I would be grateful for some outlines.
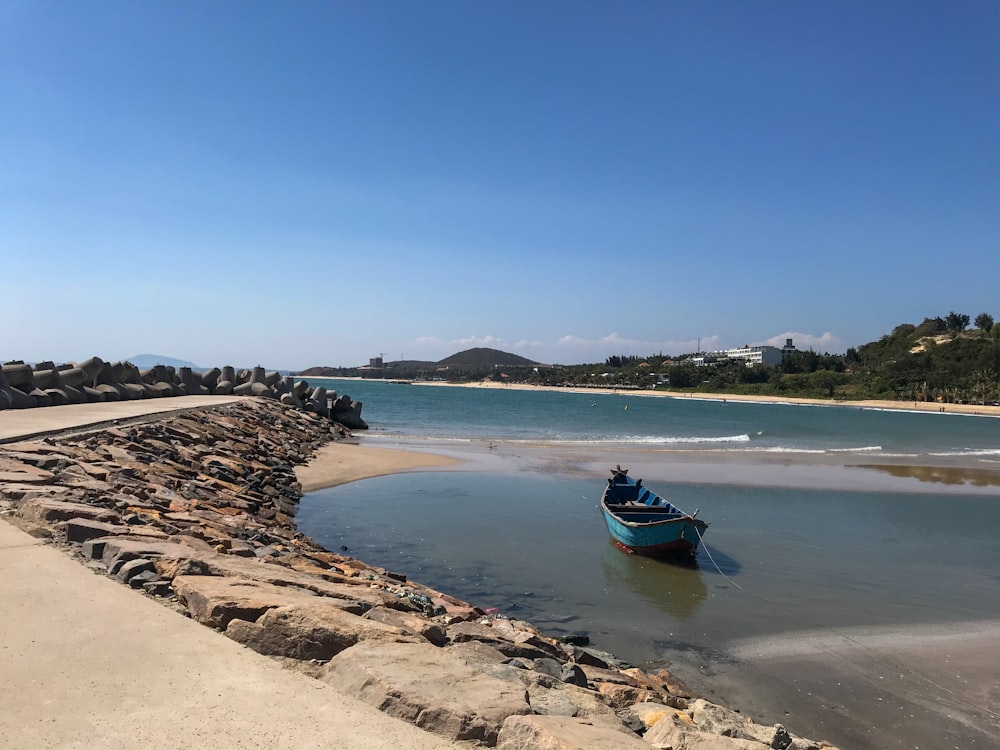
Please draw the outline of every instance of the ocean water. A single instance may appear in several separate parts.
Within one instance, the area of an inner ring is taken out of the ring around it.
[[[634,451],[678,449],[704,463],[722,454],[711,483],[646,480],[647,486],[710,524],[694,565],[682,566],[625,554],[612,545],[597,506],[605,476],[554,463],[517,463],[517,471],[431,471],[374,478],[316,492],[304,497],[297,516],[299,528],[327,547],[394,571],[508,617],[527,620],[552,636],[587,633],[593,645],[646,668],[665,667],[723,704],[753,691],[761,673],[746,669],[736,655],[743,643],[817,632],[853,645],[858,631],[898,632],[923,626],[956,627],[1000,619],[1000,498],[995,488],[925,484],[919,491],[887,490],[875,477],[859,490],[856,473],[840,487],[831,477],[864,470],[841,468],[825,457],[823,486],[752,486],[742,480],[747,461],[727,461],[731,453],[753,461],[756,454],[789,454],[856,454],[877,465],[879,457],[906,457],[901,462],[918,465],[923,457],[994,469],[1000,459],[1000,419],[943,414],[599,394],[400,385],[354,381],[327,381],[326,385],[363,402],[367,444],[415,438],[423,445],[482,450],[494,442],[506,452],[546,447]],[[798,687],[793,676],[764,674],[782,685],[781,704],[752,706],[769,722],[788,720],[795,731],[850,747],[975,747],[981,731],[934,718],[897,730],[889,742],[883,732],[903,708],[862,698],[868,674],[891,664],[873,649],[869,667],[844,681],[858,703],[849,707]]]
[[[642,448],[753,452],[840,452],[887,456],[969,456],[1000,460],[1000,420],[990,417],[874,409],[746,402],[730,399],[697,400],[621,393],[612,394],[510,389],[479,389],[396,384],[381,381],[310,378],[312,384],[321,384],[364,404],[362,415],[370,428],[365,438],[416,438],[458,441],[503,441],[543,442],[569,446],[627,446]]]
[[[995,497],[792,489],[788,488],[656,483],[654,489],[710,523],[694,566],[682,566],[625,554],[612,544],[597,506],[604,478],[589,480],[573,475],[523,473],[433,472],[380,477],[316,492],[304,499],[297,516],[300,529],[334,551],[346,546],[352,556],[398,572],[484,608],[496,607],[507,616],[528,620],[554,636],[584,631],[600,646],[632,662],[654,665],[674,660],[681,651],[716,653],[739,641],[819,628],[878,627],[977,620],[1000,615],[1000,505]]]

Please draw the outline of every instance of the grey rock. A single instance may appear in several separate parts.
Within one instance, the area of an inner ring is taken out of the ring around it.
[[[563,682],[581,687],[587,687],[588,683],[587,677],[583,670],[577,664],[569,664],[564,667],[559,675],[559,679]]]
[[[320,678],[391,715],[455,740],[477,740],[487,745],[494,745],[504,720],[513,715],[530,713],[524,686],[488,675],[446,649],[440,649],[429,644],[361,642],[337,655],[321,672]]]
[[[125,562],[118,567],[113,573],[116,580],[123,583],[129,583],[133,577],[142,573],[151,573],[154,578],[156,575],[154,564],[149,559],[137,558]],[[144,582],[153,579],[149,576],[141,581]]]

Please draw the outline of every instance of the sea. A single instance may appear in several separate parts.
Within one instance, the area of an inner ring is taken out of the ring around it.
[[[740,661],[750,643],[776,643],[822,633],[828,644],[859,643],[859,634],[971,628],[1000,619],[1000,492],[994,482],[923,479],[886,485],[875,475],[859,484],[853,472],[838,484],[840,463],[913,466],[948,463],[989,472],[1000,466],[1000,420],[993,417],[883,409],[644,396],[640,394],[426,386],[387,382],[309,378],[363,404],[364,444],[386,447],[416,441],[427,451],[472,450],[511,456],[515,471],[427,471],[374,478],[315,492],[302,499],[298,528],[327,547],[392,570],[505,617],[527,620],[551,636],[586,636],[593,646],[646,669],[667,668],[698,691],[728,705],[751,694],[760,675]],[[597,506],[606,472],[515,459],[540,447],[558,454],[592,452],[613,462],[618,454],[708,462],[709,479],[671,482],[669,465],[647,486],[710,524],[694,563],[678,565],[625,554],[611,543]],[[977,729],[947,724],[928,741],[928,722],[914,721],[914,738],[895,730],[893,744],[858,704],[864,691],[814,693],[790,678],[773,700],[744,705],[771,722],[789,720],[801,734],[857,747],[976,747]],[[767,459],[774,467],[774,481],[744,482],[746,467]],[[800,478],[818,460],[835,469],[814,486]],[[780,467],[784,458],[801,468],[796,482],[782,481]],[[880,658],[876,648],[869,655],[877,672]],[[855,729],[837,735],[845,720]]]
[[[1000,460],[1000,420],[969,415],[947,414],[884,409],[754,402],[728,398],[672,398],[628,392],[612,393],[526,389],[438,387],[369,380],[308,379],[311,384],[322,385],[365,405],[362,415],[369,426],[366,436],[454,441],[542,441],[561,445],[620,446],[799,453],[818,452],[864,453],[879,456],[980,456]]]

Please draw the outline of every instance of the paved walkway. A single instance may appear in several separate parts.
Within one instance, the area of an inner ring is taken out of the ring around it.
[[[235,402],[244,397],[236,396],[180,396],[174,397],[115,402],[106,402],[27,409],[10,409],[0,410],[0,442],[42,435],[46,433],[118,420],[127,419],[165,412]]]
[[[318,748],[350,750],[404,748],[418,750],[461,747],[369,707],[327,685],[284,668],[147,597],[86,568],[62,550],[49,545],[0,520],[0,749],[80,748]],[[13,420],[31,434],[88,424],[81,415],[59,412],[88,408],[68,406],[0,413],[0,434],[14,438]],[[185,398],[100,405],[85,418],[95,422],[138,416],[137,406],[188,408]],[[203,405],[212,397],[190,397]]]

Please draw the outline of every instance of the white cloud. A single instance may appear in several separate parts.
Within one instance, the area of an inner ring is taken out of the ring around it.
[[[800,350],[812,350],[818,353],[841,353],[845,351],[843,339],[830,332],[826,332],[818,336],[800,332],[786,332],[774,336],[764,341],[764,344],[779,347],[784,346],[787,339],[792,339],[794,346]]]
[[[508,345],[508,342],[502,338],[489,335],[484,336],[469,336],[452,340],[452,344],[459,346],[463,349],[474,348],[487,348],[502,349]]]

